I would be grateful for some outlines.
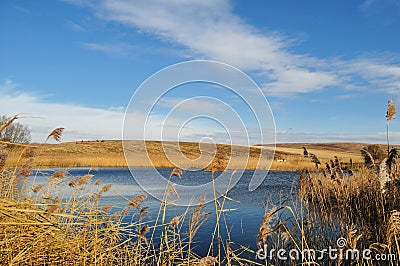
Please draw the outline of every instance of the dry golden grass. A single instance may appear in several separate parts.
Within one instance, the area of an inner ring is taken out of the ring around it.
[[[143,219],[149,214],[146,205],[146,194],[138,195],[126,200],[126,207],[110,213],[112,206],[99,204],[105,193],[118,193],[113,191],[112,184],[103,184],[98,180],[94,180],[94,175],[89,171],[86,175],[73,177],[64,170],[59,170],[47,176],[46,184],[36,184],[36,176],[32,176],[32,170],[37,167],[36,163],[43,152],[42,146],[35,147],[16,145],[18,148],[0,148],[0,160],[8,163],[0,166],[0,265],[175,265],[236,265],[249,260],[241,257],[242,248],[224,251],[225,243],[221,242],[220,223],[226,218],[222,218],[227,191],[221,199],[215,199],[215,203],[218,233],[213,234],[210,247],[218,246],[218,251],[212,256],[199,257],[193,250],[197,240],[196,235],[210,213],[204,211],[204,200],[200,199],[197,205],[178,216],[173,217],[170,221],[166,220],[166,214],[175,197],[179,196],[171,192],[174,185],[169,183],[165,189],[165,193],[157,217],[147,222]],[[65,146],[43,145],[57,155]],[[180,169],[174,169],[171,175],[180,175]],[[11,149],[14,156],[7,157]],[[86,147],[87,151],[94,147]]]
[[[398,265],[400,257],[400,200],[400,163],[399,159],[394,159],[390,168],[384,163],[380,167],[372,168],[342,169],[340,165],[334,168],[327,169],[311,172],[305,169],[301,173],[299,180],[299,190],[300,202],[293,202],[293,205],[276,206],[267,211],[263,221],[260,226],[259,240],[261,244],[268,244],[269,249],[294,249],[301,252],[305,249],[323,250],[324,248],[337,246],[336,242],[339,237],[344,237],[348,243],[343,249],[357,249],[361,251],[368,249],[372,250],[372,258],[377,254],[390,255],[390,260],[378,264],[373,260],[360,260],[344,258],[336,260],[329,260],[326,256],[321,260],[314,258],[302,260],[303,264],[334,265]],[[390,180],[382,187],[380,182],[381,176],[386,170],[390,177],[383,180]],[[282,263],[274,257],[273,263]],[[292,261],[291,265],[295,265],[297,261]]]
[[[40,144],[39,155],[35,164],[44,167],[127,167],[123,150],[122,142],[117,140],[102,141],[71,142],[56,144]],[[124,144],[132,151],[130,165],[134,167],[173,167],[178,166],[188,168],[205,168],[211,165],[215,154],[215,146],[210,144],[187,142],[175,143],[171,142],[147,141],[144,146],[142,141],[128,141]],[[342,162],[348,162],[351,158],[354,163],[362,162],[362,158],[358,150],[367,144],[346,144],[332,143],[330,144],[278,144],[275,153],[275,158],[270,169],[288,171],[299,171],[304,168],[313,169],[314,165],[308,158],[304,158],[302,146],[306,145],[311,152],[318,156],[321,161],[327,161],[337,154]],[[228,155],[232,149],[233,155],[229,168],[236,169],[269,169],[270,162],[259,160],[260,152],[272,152],[272,148],[267,146],[263,147],[259,146],[234,146],[220,144],[216,146],[226,148]],[[15,147],[9,156],[8,165],[14,164],[17,160],[22,147]],[[243,162],[247,162],[244,167]]]

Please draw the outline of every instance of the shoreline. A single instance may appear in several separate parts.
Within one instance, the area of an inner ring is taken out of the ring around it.
[[[300,171],[305,168],[309,170],[315,170],[315,164],[311,162],[310,158],[304,158],[302,146],[306,146],[309,152],[315,154],[321,162],[321,168],[337,155],[342,163],[347,164],[350,160],[355,163],[361,163],[363,159],[360,154],[360,148],[369,144],[357,143],[299,143],[277,144],[275,150],[270,147],[217,144],[217,146],[205,143],[200,151],[199,143],[191,142],[176,143],[172,142],[148,141],[143,146],[143,141],[128,141],[130,156],[136,159],[131,167],[144,168],[148,167],[163,168],[172,168],[177,165],[187,168],[205,168],[214,160],[215,148],[228,150],[228,157],[234,149],[234,157],[230,165],[231,169],[291,171]],[[55,144],[37,144],[38,152],[34,165],[39,168],[105,167],[110,168],[124,168],[128,167],[126,162],[122,140],[106,140],[104,141],[70,142]],[[18,162],[23,147],[16,147],[12,151],[7,163],[10,166]],[[275,156],[271,166],[269,161],[260,162],[260,152]]]

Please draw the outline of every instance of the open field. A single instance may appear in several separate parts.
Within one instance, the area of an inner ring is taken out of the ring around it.
[[[126,167],[122,142],[118,140],[70,142],[58,144],[43,144],[39,146],[38,155],[35,162],[37,166],[48,167]],[[215,148],[213,144],[186,142],[177,143],[171,142],[147,141],[144,145],[143,141],[128,141],[124,143],[131,157],[130,164],[134,167],[148,167],[153,165],[157,167],[171,167],[178,166],[204,168],[210,164],[215,154]],[[352,159],[354,163],[363,162],[360,153],[360,149],[368,145],[360,143],[294,143],[292,144],[277,144],[273,163],[271,169],[276,170],[285,170],[294,171],[306,168],[312,169],[314,165],[309,158],[304,158],[302,146],[306,146],[309,152],[316,154],[322,163],[327,162],[335,156],[345,163]],[[274,146],[250,146],[252,147],[233,145],[221,145],[217,146],[233,153],[231,168],[262,169],[268,168],[269,163],[264,160],[257,167],[260,153],[271,154]],[[10,165],[18,160],[19,149],[15,147],[9,160]],[[383,144],[381,149],[386,150]],[[247,160],[247,164],[243,165]]]

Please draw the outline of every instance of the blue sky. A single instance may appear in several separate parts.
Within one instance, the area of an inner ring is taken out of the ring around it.
[[[66,127],[64,140],[97,139],[120,139],[122,135],[122,121],[125,109],[133,93],[149,76],[170,65],[193,59],[215,60],[232,65],[250,76],[260,87],[271,107],[275,119],[278,142],[305,142],[338,141],[385,142],[385,116],[387,100],[391,98],[400,105],[400,0],[326,1],[155,1],[68,0],[64,1],[4,1],[0,1],[0,98],[1,114],[27,113],[21,122],[30,125],[34,141],[42,141],[51,129],[60,126]],[[189,86],[176,90],[163,100],[168,103],[176,103],[197,95],[219,98],[234,106],[235,99],[229,99],[224,92],[212,86]],[[218,142],[225,142],[226,136],[219,138],[223,130],[212,122],[203,121],[192,126],[184,135],[182,140],[200,140],[199,135],[211,138]],[[222,111],[217,105],[202,98],[202,102],[194,101],[191,107],[199,114],[205,109],[210,113]],[[395,119],[391,124],[394,141],[400,141],[400,124]],[[166,115],[169,109],[159,108],[159,114]],[[162,127],[161,119],[153,127]]]

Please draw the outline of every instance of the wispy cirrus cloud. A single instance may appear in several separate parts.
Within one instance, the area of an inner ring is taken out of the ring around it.
[[[302,132],[292,133],[283,132],[277,134],[277,143],[293,143],[310,142],[314,143],[337,142],[349,142],[372,143],[379,143],[383,144],[386,143],[386,132],[381,132],[366,134],[319,134]],[[400,132],[391,132],[390,136],[392,141],[396,143],[400,142]]]
[[[398,12],[400,9],[400,2],[397,0],[364,0],[359,6],[360,10],[366,13],[367,14],[371,14],[386,11],[389,9],[391,9],[397,12],[397,16],[399,16]]]
[[[82,26],[72,21],[69,20],[65,22],[65,24],[66,26],[74,31],[79,32],[86,32],[87,30]]]
[[[88,49],[101,52],[107,54],[117,56],[131,56],[133,55],[136,48],[134,45],[131,45],[127,43],[101,43],[92,42],[88,43],[84,43],[83,46]]]
[[[222,61],[238,67],[244,70],[262,74],[261,82],[264,91],[270,95],[279,96],[291,96],[301,93],[307,93],[335,87],[342,87],[367,90],[379,87],[386,92],[395,94],[399,93],[397,86],[400,81],[398,73],[399,64],[387,58],[383,59],[364,57],[353,60],[343,60],[335,58],[317,58],[307,54],[294,53],[291,49],[296,40],[278,32],[270,31],[262,31],[246,23],[238,16],[233,13],[231,2],[226,0],[216,1],[172,1],[150,0],[143,1],[109,0],[104,0],[94,3],[90,1],[84,1],[78,0],[77,4],[92,8],[100,18],[110,21],[116,21],[125,25],[151,34],[169,42],[182,45],[193,58],[209,59]],[[93,49],[101,50],[112,49],[120,50],[116,48],[91,45]],[[364,8],[374,4],[374,1],[370,0],[363,4]]]

